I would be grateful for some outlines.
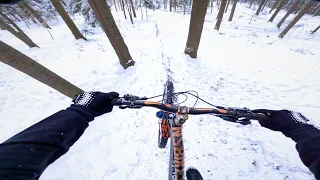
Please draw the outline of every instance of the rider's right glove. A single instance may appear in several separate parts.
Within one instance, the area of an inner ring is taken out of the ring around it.
[[[274,110],[260,109],[256,109],[258,110],[254,110],[251,112],[257,113],[261,113],[266,115],[270,118],[267,119],[259,120],[259,123],[264,127],[272,130],[277,131],[285,132],[291,129],[293,129],[305,126],[309,126],[308,122],[310,121],[304,116],[300,113],[292,111],[286,110],[280,110],[276,111]]]

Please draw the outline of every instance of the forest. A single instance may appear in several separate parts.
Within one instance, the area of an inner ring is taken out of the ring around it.
[[[23,0],[16,4],[0,4],[0,117],[0,138],[2,142],[32,125],[60,110],[69,107],[74,97],[84,91],[118,92],[122,96],[126,94],[151,97],[164,93],[164,84],[171,78],[176,92],[185,91],[195,91],[208,102],[226,107],[247,107],[251,109],[289,109],[301,112],[319,125],[320,95],[320,55],[320,2],[312,0]],[[84,134],[65,155],[50,165],[44,172],[40,179],[84,179],[167,179],[169,149],[158,149],[158,121],[155,115],[157,110],[152,108],[130,109],[124,110],[114,107],[112,112],[94,119]],[[277,132],[270,131],[256,122],[246,126],[239,124],[226,122],[211,115],[191,116],[183,128],[186,166],[196,166],[205,179],[307,179],[314,179],[313,175],[301,161],[292,140]],[[178,96],[177,102],[190,107],[194,106],[204,108],[209,106],[193,97],[186,98]]]

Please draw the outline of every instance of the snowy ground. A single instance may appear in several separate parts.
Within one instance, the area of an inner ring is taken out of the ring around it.
[[[308,33],[320,24],[319,17],[304,16],[283,40],[276,38],[280,32],[275,26],[285,12],[281,12],[273,23],[266,23],[270,15],[264,12],[258,17],[254,17],[249,25],[253,11],[246,8],[244,4],[238,4],[233,22],[227,22],[228,12],[219,32],[213,30],[217,11],[215,6],[212,14],[207,14],[197,60],[183,55],[187,36],[190,16],[181,14],[157,11],[148,11],[148,20],[141,20],[140,11],[134,25],[123,18],[123,14],[113,12],[117,23],[133,58],[136,62],[136,66],[123,71],[107,38],[101,30],[97,29],[97,35],[87,35],[89,41],[75,40],[63,22],[51,21],[53,40],[45,29],[36,26],[29,29],[21,24],[24,30],[41,48],[30,49],[7,32],[0,31],[0,39],[13,46],[63,77],[85,90],[106,91],[116,91],[121,94],[130,93],[142,96],[152,96],[162,93],[167,74],[167,67],[171,68],[176,91],[197,90],[201,97],[215,104],[234,107],[262,108],[279,109],[285,108],[300,111],[308,117],[320,123],[319,115],[320,105],[320,37],[319,32],[312,35]],[[155,115],[156,109],[147,108],[139,110],[121,110],[116,107],[113,112],[98,118],[92,122],[85,133],[69,152],[54,163],[45,171],[41,179],[45,180],[56,179],[75,179],[79,180],[96,179],[167,179],[169,149],[157,149],[158,124]],[[199,169],[205,179],[313,179],[313,176],[301,162],[292,141],[279,133],[270,131],[261,127],[256,123],[245,127],[240,125],[224,122],[214,116],[191,116],[184,128],[186,167],[193,166]],[[0,63],[0,90],[1,94],[0,105],[0,142],[70,104],[70,99],[15,70]],[[193,105],[194,99],[190,98],[185,105]],[[76,22],[79,27],[84,23],[80,18]],[[197,103],[198,107],[207,107],[202,103]]]

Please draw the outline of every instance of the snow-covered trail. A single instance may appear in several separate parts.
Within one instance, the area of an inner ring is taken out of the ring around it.
[[[320,69],[319,60],[320,34],[308,35],[307,31],[314,24],[319,24],[319,19],[307,16],[303,18],[297,28],[283,40],[276,38],[279,33],[274,24],[266,22],[268,15],[264,13],[258,17],[254,17],[249,26],[251,15],[243,5],[239,4],[233,22],[223,22],[219,33],[213,30],[216,12],[207,15],[197,59],[191,59],[183,54],[189,26],[189,15],[155,11],[149,11],[149,21],[136,19],[134,25],[123,18],[121,12],[113,14],[133,58],[137,65],[126,70],[122,69],[112,48],[105,35],[99,29],[95,35],[88,35],[89,41],[74,40],[64,23],[51,22],[52,32],[55,39],[49,41],[50,36],[42,28],[34,27],[30,30],[26,29],[27,33],[42,48],[38,49],[30,49],[7,33],[2,31],[0,38],[73,83],[86,90],[117,91],[121,94],[129,93],[142,96],[151,96],[161,94],[167,77],[169,67],[176,91],[196,90],[201,97],[217,105],[257,108],[268,108],[277,109],[286,108],[300,111],[312,119],[320,122],[317,118],[320,106]],[[158,124],[155,115],[156,109],[146,108],[135,110],[121,110],[115,107],[113,112],[96,119],[69,152],[54,163],[44,173],[40,179],[75,179],[79,180],[96,179],[167,179],[169,148],[161,149],[157,147]],[[301,162],[294,148],[294,143],[281,134],[262,128],[256,123],[246,126],[223,122],[216,117],[206,116],[192,116],[184,126],[184,138],[186,161],[186,167],[193,166],[199,169],[205,179],[313,179],[312,175]],[[70,105],[70,100],[36,81],[0,63],[0,117],[0,140],[4,140],[53,113]],[[192,106],[195,100],[191,98],[184,104]],[[209,106],[199,101],[196,106],[203,107]],[[76,23],[82,26],[84,20],[80,19]]]

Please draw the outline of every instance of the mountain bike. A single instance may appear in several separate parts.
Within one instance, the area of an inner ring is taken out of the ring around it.
[[[226,121],[237,123],[244,125],[250,124],[252,120],[258,120],[267,119],[268,117],[262,114],[250,112],[252,111],[247,108],[237,108],[217,106],[210,103],[199,97],[199,96],[192,93],[197,91],[187,91],[174,93],[169,82],[167,82],[164,94],[148,98],[130,95],[125,95],[122,97],[113,99],[112,104],[122,109],[131,108],[153,107],[159,109],[156,115],[160,118],[159,125],[160,123],[158,142],[159,148],[165,148],[168,139],[171,137],[170,149],[169,170],[168,176],[169,180],[175,179],[176,180],[183,180],[185,176],[184,167],[184,151],[182,129],[183,124],[189,119],[189,115],[193,115],[210,114],[218,117]],[[179,95],[191,95],[204,102],[214,107],[215,108],[201,108],[181,106],[179,105],[182,103],[174,104],[175,96]],[[148,101],[148,100],[159,97],[163,97],[162,101]],[[197,180],[202,178],[199,172],[199,174]]]

